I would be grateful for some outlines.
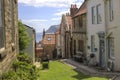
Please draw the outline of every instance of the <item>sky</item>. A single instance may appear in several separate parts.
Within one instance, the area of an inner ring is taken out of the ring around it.
[[[63,14],[68,13],[70,8],[71,4],[76,4],[78,7],[79,8],[83,1],[84,0],[18,0],[18,12],[19,20],[20,20],[25,24],[29,26],[34,28],[38,34],[38,32],[42,32],[44,28],[46,30],[52,25],[56,25],[60,24],[61,20],[62,13]]]

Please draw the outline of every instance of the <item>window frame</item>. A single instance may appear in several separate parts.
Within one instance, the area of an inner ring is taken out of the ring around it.
[[[101,4],[98,4],[96,7],[97,20],[97,24],[101,24],[102,23],[102,19],[100,11],[101,7]]]
[[[109,0],[109,17],[110,21],[113,21],[114,17],[113,8],[113,0]]]
[[[96,9],[95,11],[96,7],[94,6],[92,7],[91,7],[92,19],[92,24],[95,24],[96,22]]]
[[[113,37],[108,37],[108,55],[110,59],[115,59],[114,49],[114,39]],[[113,41],[113,43],[111,44],[111,38]],[[114,53],[111,53],[111,51],[112,49],[113,51],[112,52]],[[110,48],[113,47],[113,49]],[[112,45],[113,45],[112,47],[111,45]]]
[[[83,52],[84,50],[83,51],[84,47],[84,41],[82,40],[78,40],[78,51],[79,51]]]
[[[0,1],[1,6],[0,4],[1,8],[1,20],[2,26],[0,27],[3,27],[3,31],[2,29],[3,33],[3,45],[4,46],[0,47],[0,52],[3,52],[5,49],[5,27],[4,23],[5,21],[4,16],[5,18],[4,9],[4,3],[3,5],[4,1],[5,0],[0,0],[1,2]]]
[[[83,27],[83,19],[82,15],[80,16],[78,22],[79,20],[79,26],[82,27]]]
[[[51,37],[48,37],[47,40],[50,41],[51,41]]]

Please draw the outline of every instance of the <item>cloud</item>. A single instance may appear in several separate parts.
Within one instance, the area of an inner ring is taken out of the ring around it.
[[[70,13],[70,9],[71,5],[68,6],[70,7],[62,8],[58,9],[56,13],[52,14],[55,16],[61,16],[63,14]],[[78,0],[80,1],[77,1],[71,4],[76,4],[78,8],[80,7],[83,2],[83,0]]]
[[[32,19],[26,20],[28,19],[22,19],[22,23],[23,23],[34,28],[36,31],[37,32],[42,32],[43,28],[44,28],[48,29],[48,25],[45,24],[49,21],[48,20],[42,19]]]
[[[61,17],[56,17],[58,18],[53,18],[50,20],[54,21],[57,21],[61,19]]]
[[[21,20],[24,22],[44,22],[49,20],[41,19],[30,19],[28,20]]]
[[[69,7],[70,4],[75,3],[81,3],[81,0],[18,0],[19,3],[22,3],[28,6],[41,7],[45,6],[50,7],[54,7],[58,8],[63,7]]]
[[[57,10],[59,11],[53,14],[55,16],[61,16],[61,15],[69,12],[69,9],[65,9],[61,10]]]

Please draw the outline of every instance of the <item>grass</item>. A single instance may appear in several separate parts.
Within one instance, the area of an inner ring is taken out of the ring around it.
[[[107,78],[93,77],[88,76],[76,71],[71,67],[67,65],[57,61],[53,61],[49,63],[49,69],[47,69],[43,70],[41,66],[40,71],[40,80],[109,80]]]

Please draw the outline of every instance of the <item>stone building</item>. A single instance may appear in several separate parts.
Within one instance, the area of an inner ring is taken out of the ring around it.
[[[16,59],[16,54],[20,53],[19,52],[18,43],[18,1],[16,0],[0,0],[0,74],[1,74],[6,71],[9,70],[10,67],[12,62]]]
[[[48,55],[50,59],[54,59],[57,58],[57,55],[55,51],[55,34],[53,33],[46,33],[44,36],[42,43],[43,47],[44,55]]]
[[[88,1],[87,2],[87,35],[88,39],[87,42],[87,52],[88,54],[86,55],[90,55],[91,53],[95,54],[96,59],[95,60],[93,63],[97,63],[99,66],[104,67],[105,67],[106,63],[105,62],[105,56],[106,58],[105,53],[105,15],[104,10],[105,12],[104,5],[105,7],[104,0],[100,0],[98,1],[94,0],[90,0]]]
[[[106,48],[105,53],[105,62],[107,69],[116,71],[120,71],[120,63],[119,65],[120,60],[119,55],[120,57],[119,51],[120,53],[120,47],[119,49],[120,45],[120,13],[119,15],[120,11],[120,0],[103,0],[104,4],[105,5],[101,7],[104,8],[105,17],[104,22],[105,20],[105,44],[106,42],[105,46],[105,50]]]
[[[65,15],[62,15],[62,17],[60,25],[60,42],[61,50],[62,58],[65,58],[65,30],[66,26],[65,21],[66,23],[65,19]]]
[[[26,49],[25,50],[26,53],[29,54],[32,59],[33,63],[35,62],[35,39],[36,41],[35,36],[35,29],[34,29],[31,27],[27,25],[25,25],[27,33],[28,33],[28,37],[30,38],[30,41]]]
[[[62,18],[60,25],[60,40],[61,38],[60,43],[61,48],[62,58],[70,58],[72,56],[71,53],[71,49],[72,45],[71,47],[71,42],[72,28],[72,19],[70,14],[68,13],[67,12],[65,16],[63,13]]]
[[[66,23],[65,21],[66,25],[65,36],[65,54],[66,58],[71,58],[73,56],[72,53],[72,28],[73,30],[72,23],[72,18],[67,12],[66,17]]]
[[[119,37],[120,31],[120,13],[120,0],[98,0],[100,1],[92,0],[87,0],[87,31],[88,41],[87,43],[89,47],[87,50],[88,53],[94,53],[96,57],[96,60],[95,60],[99,65],[100,66],[105,69],[108,70],[120,71],[120,63],[119,65],[120,60],[119,55],[120,57],[119,51],[120,53],[120,48],[119,50],[120,44],[120,35]]]
[[[72,51],[73,55],[74,55],[82,52],[84,56],[85,54],[86,56],[86,39],[87,41],[86,32],[86,10],[87,12],[86,7],[86,2],[84,2],[77,11],[77,14],[76,12],[72,18],[73,24],[72,38],[73,46],[72,50],[73,48],[73,53]]]
[[[106,47],[105,47],[106,49],[105,62],[107,65],[106,64],[107,68],[107,69],[111,69],[115,71],[120,71],[120,60],[119,55],[120,57],[119,51],[120,53],[120,47],[119,49],[120,45],[120,0],[102,0],[104,1],[104,5],[105,5],[104,7],[105,11],[104,9],[105,13],[104,11],[105,15],[105,24],[106,28],[105,26],[106,32],[105,32],[106,34],[105,39],[106,43]]]
[[[61,54],[61,42],[60,33],[60,29],[58,29],[55,33],[55,43],[57,54],[57,59]]]

